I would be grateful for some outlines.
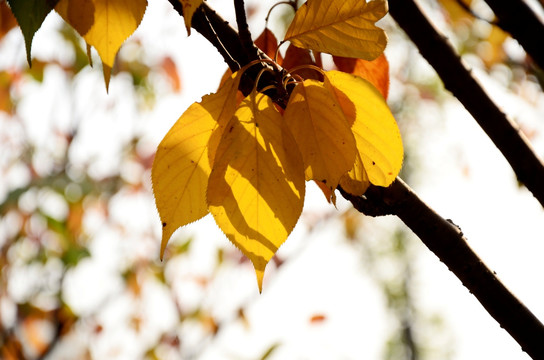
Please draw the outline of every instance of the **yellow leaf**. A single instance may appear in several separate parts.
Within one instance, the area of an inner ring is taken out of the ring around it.
[[[195,12],[201,4],[203,0],[179,0],[181,3],[183,7],[183,14],[188,35],[190,35],[191,29],[192,18]]]
[[[240,77],[236,72],[223,86],[216,94],[207,95],[203,97],[201,102],[192,104],[177,121],[159,144],[153,164],[151,175],[156,204],[161,218],[163,229],[161,245],[161,259],[162,259],[167,242],[176,229],[191,222],[195,221],[207,214],[206,190],[213,157],[210,153],[209,144],[212,139],[220,137],[222,130],[234,113],[235,107],[232,98],[236,96]]]
[[[326,82],[329,81],[340,104],[349,121],[353,123],[352,130],[355,137],[358,152],[363,165],[362,169],[356,164],[348,176],[354,181],[364,182],[365,177],[364,170],[370,183],[379,186],[389,186],[400,172],[403,159],[403,147],[399,129],[394,118],[389,109],[386,102],[378,90],[366,80],[354,75],[336,71],[329,71],[325,73]]]
[[[284,39],[299,47],[306,48],[339,56],[358,58],[372,60],[379,56],[385,48],[387,41],[386,33],[375,25],[375,22],[382,18],[388,11],[387,0],[373,0],[367,3],[366,0],[308,0],[296,13],[294,18],[287,31]]]
[[[354,137],[351,132],[350,125],[334,95],[334,93],[327,89],[323,83],[312,79],[308,79],[296,86],[292,93],[284,115],[285,120],[298,145],[304,161],[306,180],[315,180],[324,182],[330,189],[334,190],[338,184],[340,177],[351,169],[355,160],[356,150]]]
[[[60,0],[55,9],[85,40],[88,44],[94,47],[97,51],[104,65],[106,83],[110,75],[105,73],[113,68],[115,57],[122,43],[134,32],[141,22],[147,6],[147,0]]]
[[[369,180],[362,161],[360,153],[357,153],[354,165],[350,171],[341,177],[339,183],[342,188],[349,193],[356,196],[360,196],[364,194],[368,188],[370,184]]]
[[[303,164],[297,146],[282,117],[268,96],[254,91],[244,99],[226,128],[218,148],[215,163],[208,183],[208,199],[209,209],[218,225],[226,235],[252,262],[254,266],[260,291],[262,290],[262,281],[266,265],[293,229],[301,213],[304,201],[305,188]]]

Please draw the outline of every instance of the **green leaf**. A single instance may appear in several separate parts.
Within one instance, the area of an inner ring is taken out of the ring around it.
[[[7,0],[16,19],[22,31],[24,37],[28,63],[31,67],[31,46],[34,35],[40,27],[46,17],[49,13],[56,5],[59,0]]]

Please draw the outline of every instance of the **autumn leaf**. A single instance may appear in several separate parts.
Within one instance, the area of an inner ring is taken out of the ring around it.
[[[201,4],[203,0],[179,0],[181,3],[183,7],[183,14],[188,35],[190,35],[191,31],[191,28],[192,18],[195,12]]]
[[[310,68],[304,65],[311,65],[315,66],[317,65],[314,61],[309,50],[300,48],[290,44],[287,49],[285,55],[282,66],[288,70],[292,70],[296,68],[300,67],[294,74],[298,75],[305,79],[311,79],[322,80],[321,74]]]
[[[58,0],[8,0],[11,9],[20,27],[24,37],[28,63],[31,67],[31,50],[32,40],[36,32],[40,27],[46,17],[55,6]]]
[[[361,156],[361,155],[358,151],[355,158],[355,162],[351,170],[340,178],[339,184],[344,190],[353,195],[357,196],[361,196],[365,193],[368,188],[370,184]]]
[[[332,203],[336,208],[336,198],[335,189],[333,189],[328,186],[323,182],[314,180],[314,182],[323,193],[329,204],[330,203]]]
[[[60,0],[55,9],[63,18],[67,22],[84,38],[87,43],[96,49],[103,63],[104,75],[107,88],[117,52],[125,40],[134,32],[141,22],[147,6],[147,0]]]
[[[340,56],[366,59],[371,60],[379,56],[385,48],[387,41],[386,33],[375,25],[375,22],[382,18],[388,11],[387,0],[373,0],[368,3],[364,0],[308,0],[296,13],[294,18],[287,31],[285,38],[297,47],[305,48]]]
[[[389,83],[389,64],[385,54],[382,53],[379,57],[371,61],[360,59],[333,56],[333,60],[335,64],[340,71],[356,75],[367,80],[377,88],[385,99],[388,99]]]
[[[358,153],[363,165],[361,169],[356,163],[348,175],[352,181],[364,182],[365,175],[373,185],[387,187],[392,183],[400,171],[403,159],[403,147],[399,129],[394,118],[389,109],[386,102],[377,89],[367,81],[357,76],[337,71],[327,71],[325,75],[326,83],[330,83],[343,112],[352,124],[352,130],[355,137]]]
[[[261,34],[257,38],[254,42],[256,46],[266,54],[269,58],[274,59],[278,46],[278,42],[275,36],[272,31],[267,28],[265,28]],[[281,66],[283,62],[282,56],[278,51],[276,62]]]
[[[17,21],[14,16],[12,12],[5,2],[1,0],[0,5],[0,40],[2,40],[5,35],[13,28],[17,25]]]
[[[354,137],[350,129],[350,125],[334,95],[323,83],[312,79],[308,79],[296,86],[292,93],[284,114],[285,120],[300,149],[304,163],[306,180],[316,180],[324,182],[330,189],[334,190],[338,184],[340,177],[351,169],[355,160],[356,150]]]
[[[302,211],[304,200],[305,188],[303,163],[296,144],[281,115],[268,96],[254,91],[244,99],[226,128],[217,151],[213,169],[210,176],[208,187],[208,199],[209,209],[218,225],[226,235],[252,262],[256,272],[260,292],[266,265],[293,229]]]
[[[168,79],[171,85],[174,92],[181,92],[181,82],[179,72],[176,64],[173,59],[169,56],[165,56],[160,63],[160,67]]]
[[[217,93],[204,96],[200,103],[195,103],[188,108],[169,131],[159,145],[153,163],[151,175],[156,204],[162,222],[161,259],[167,243],[173,233],[177,228],[197,220],[207,214],[206,190],[211,169],[213,156],[209,152],[215,152],[222,130],[235,112],[235,107],[231,100],[237,91],[240,77],[238,73],[231,77]],[[210,145],[213,139],[217,139],[214,144]]]

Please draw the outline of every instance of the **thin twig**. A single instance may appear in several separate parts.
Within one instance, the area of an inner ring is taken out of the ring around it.
[[[389,0],[390,13],[415,44],[423,56],[434,68],[442,80],[446,88],[451,91],[470,113],[502,153],[513,169],[519,181],[528,188],[544,207],[544,164],[534,151],[531,145],[516,123],[507,117],[491,99],[465,66],[456,52],[443,35],[439,33],[422,12],[414,0]]]
[[[242,52],[242,46],[237,37],[236,31],[230,27],[228,23],[219,17],[215,12],[204,3],[202,3],[193,16],[192,21],[192,27],[208,40],[218,51],[222,56],[229,67],[233,72],[238,70],[241,66],[235,59],[240,58],[239,54],[236,54],[237,51]],[[180,16],[183,16],[183,6],[179,0],[169,0],[170,3]],[[227,34],[231,43],[225,45],[221,40],[226,36],[218,36],[219,32]]]
[[[245,9],[244,0],[234,0],[236,19],[238,27],[238,31],[239,35],[242,45],[248,56],[249,60],[254,60],[258,59],[258,54],[253,42],[252,38],[247,21]]]

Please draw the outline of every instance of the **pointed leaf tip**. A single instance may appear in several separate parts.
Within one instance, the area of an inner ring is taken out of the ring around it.
[[[146,10],[148,0],[95,0],[91,1],[87,0],[60,0],[55,8],[64,20],[68,23],[83,37],[87,44],[93,46],[97,51],[103,63],[111,68],[113,68],[117,52],[126,39],[136,30],[140,23]],[[108,84],[106,80],[106,88]]]
[[[57,0],[8,0],[11,10],[17,21],[24,37],[28,65],[32,66],[31,53],[31,46],[34,35],[39,29],[50,11],[55,7]]]
[[[305,187],[303,163],[298,148],[281,115],[268,96],[254,91],[244,99],[227,125],[217,149],[216,156],[208,184],[208,199],[209,209],[218,225],[228,238],[235,245],[250,259],[254,266],[260,291],[266,265],[291,232],[300,217],[304,201]]]
[[[191,33],[192,19],[192,18],[194,14],[203,1],[204,0],[179,0],[181,3],[183,7],[183,14],[187,32],[189,37]]]
[[[199,219],[207,214],[206,190],[215,152],[213,139],[220,138],[223,129],[234,113],[235,103],[232,99],[236,97],[240,76],[239,71],[230,77],[216,94],[207,95],[203,97],[201,102],[192,104],[181,116],[164,137],[158,147],[152,167],[151,177],[156,204],[162,223],[161,260],[169,239],[176,229]]]

